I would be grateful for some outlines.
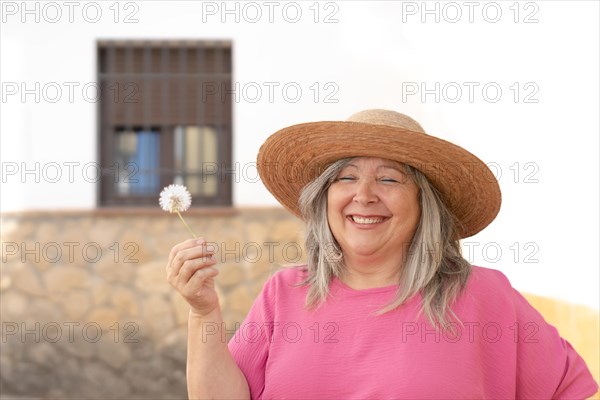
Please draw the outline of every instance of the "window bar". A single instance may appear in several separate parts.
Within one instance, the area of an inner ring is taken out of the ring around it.
[[[187,111],[186,107],[187,97],[187,74],[187,48],[185,42],[182,41],[181,45],[179,48],[179,61],[178,59],[180,76],[179,77],[179,96],[181,100],[179,106],[179,123],[183,124],[187,124]]]
[[[124,112],[124,132],[135,132],[136,144],[135,156],[133,161],[136,174],[133,175],[132,181],[133,185],[130,189],[130,193],[134,193],[138,195],[144,193],[144,186],[147,181],[146,176],[147,171],[143,170],[144,164],[143,160],[146,156],[141,145],[141,135],[135,130],[130,102],[127,96],[129,85],[134,74],[133,49],[133,42],[126,41],[124,47],[124,82],[119,82],[118,89],[118,100]],[[131,203],[131,199],[127,199],[127,203]],[[120,97],[122,93],[123,98]]]
[[[106,142],[105,148],[109,155],[114,155],[116,146],[116,115],[114,103],[115,101],[115,94],[119,94],[118,89],[112,93],[109,99],[105,96],[102,103],[106,109],[105,111],[107,116],[108,124],[103,123],[103,134],[108,136]],[[114,88],[116,82],[113,81],[113,75],[116,70],[116,53],[114,41],[108,41],[106,52],[107,57],[106,68],[104,71],[104,76],[101,78],[106,82],[110,93]],[[119,193],[115,189],[115,183],[113,179],[109,184],[104,185],[107,191],[107,201],[110,205],[115,203],[115,193]],[[113,162],[112,166],[120,169],[119,165],[114,166],[114,159],[110,156],[106,158],[107,162]],[[103,179],[109,179],[107,176]],[[107,165],[106,167],[111,167]]]
[[[224,101],[224,92],[227,89],[220,84],[224,82],[219,82],[219,88],[217,92],[219,95],[216,101],[215,121],[217,136],[217,160],[218,164],[217,169],[219,173],[217,177],[219,183],[226,183],[222,180],[226,179],[226,175],[228,171],[223,171],[221,163],[223,159],[221,156],[221,150],[223,147],[223,130],[222,123],[223,115],[222,108]],[[215,78],[218,76],[225,76],[224,74],[220,74],[221,71],[225,71],[223,58],[224,48],[223,42],[217,42],[217,45],[215,49],[215,63],[214,74]],[[224,194],[223,189],[224,185],[217,184],[217,190],[216,197],[220,199],[222,198]],[[216,81],[223,80],[222,79],[215,79]]]
[[[143,46],[140,50],[142,53],[143,60],[141,70],[143,74],[141,90],[142,112],[143,130],[147,132],[153,132],[153,131],[150,113],[151,108],[152,92],[150,88],[153,83],[152,78],[150,73],[152,69],[152,49],[149,41],[145,41]],[[154,185],[160,185],[161,175],[159,172],[160,164],[160,158],[151,161],[153,168],[148,173],[149,175],[147,180],[153,190],[157,189]],[[148,154],[148,157],[154,157],[159,150],[160,136],[156,137],[153,135],[152,146],[152,154]]]
[[[187,90],[185,72],[186,74],[187,50],[185,46],[185,41],[182,41],[178,47],[178,69],[179,75],[176,80],[177,84],[178,102],[177,100],[178,109],[177,120],[177,125],[181,126],[182,132],[183,151],[181,152],[182,156],[182,172],[184,185],[189,186],[188,178],[190,177],[188,167],[189,162],[187,158],[188,135],[186,115],[186,98]]]
[[[173,140],[176,134],[170,130],[174,128],[169,126],[169,86],[169,52],[170,50],[168,41],[165,40],[160,48],[160,64],[158,81],[160,82],[160,96],[161,100],[160,113],[161,128],[162,132],[172,134]],[[174,179],[178,176],[174,173],[173,178]]]
[[[143,104],[143,113],[144,129],[151,130],[151,125],[150,116],[151,110],[152,90],[150,90],[151,85],[154,83],[150,77],[149,79],[149,74],[152,69],[152,49],[149,41],[146,41],[144,48],[144,59],[143,70],[144,74],[142,90],[141,96]]]
[[[123,105],[125,112],[125,122],[126,130],[133,130],[132,115],[132,109],[129,102],[124,100],[127,98],[127,93],[126,88],[129,88],[128,84],[133,82],[126,80],[122,87],[118,86],[119,97],[119,103],[123,100]],[[133,57],[133,42],[125,45],[125,72],[127,79],[131,79],[134,75],[134,71],[133,66],[134,66]],[[121,99],[121,91],[123,91],[124,99]]]
[[[204,59],[203,54],[205,48],[201,42],[198,42],[196,49],[197,62],[196,69],[197,104],[195,112],[196,114],[196,121],[201,133],[200,144],[203,152],[206,147],[206,136],[205,132],[206,126],[203,120],[204,113],[203,92],[204,85],[203,78],[205,72],[203,63]],[[206,170],[204,163],[204,154],[202,154],[202,165],[203,167],[200,174],[201,178],[201,183],[199,186],[200,197],[205,197],[205,183],[207,178],[203,175]]]

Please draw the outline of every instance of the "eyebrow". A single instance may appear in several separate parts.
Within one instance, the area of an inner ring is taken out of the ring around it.
[[[399,172],[404,173],[405,173],[404,168],[398,165],[390,164],[392,165],[382,165],[377,168],[378,170],[381,169],[385,168],[389,169],[393,169]]]
[[[381,165],[376,168],[378,170],[386,168],[387,169],[392,169],[402,173],[406,173],[406,171],[400,166],[402,165],[398,165],[390,163],[391,164],[385,164]],[[350,166],[355,168],[358,169],[358,166],[354,164],[350,163],[345,166],[345,167],[349,167]]]

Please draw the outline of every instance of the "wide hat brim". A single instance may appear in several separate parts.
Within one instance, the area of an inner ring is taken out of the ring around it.
[[[421,171],[438,190],[447,206],[459,222],[459,236],[463,238],[475,235],[492,222],[499,212],[501,201],[501,192],[495,176],[483,161],[460,146],[430,135],[401,127],[370,123],[349,121],[321,121],[294,125],[280,130],[269,137],[260,148],[257,159],[258,172],[265,186],[283,206],[295,215],[302,218],[298,203],[300,193],[304,186],[314,179],[332,163],[343,158],[362,156],[388,159],[407,164]]]

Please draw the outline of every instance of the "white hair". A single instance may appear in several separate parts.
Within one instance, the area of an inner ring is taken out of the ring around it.
[[[421,210],[420,220],[405,257],[401,269],[397,294],[394,300],[379,310],[378,314],[388,312],[398,307],[418,292],[421,292],[423,299],[421,310],[436,329],[448,323],[447,314],[458,321],[450,306],[464,288],[471,272],[471,264],[462,257],[457,227],[458,222],[447,208],[439,192],[419,170],[405,164],[401,164],[419,189],[419,198]],[[346,158],[334,162],[319,176],[304,187],[300,195],[299,204],[302,215],[306,223],[305,243],[307,251],[307,279],[301,283],[309,286],[305,305],[310,308],[315,307],[325,301],[328,295],[329,284],[334,277],[340,277],[344,269],[343,254],[329,227],[327,217],[327,193],[330,186],[342,168],[354,159]]]

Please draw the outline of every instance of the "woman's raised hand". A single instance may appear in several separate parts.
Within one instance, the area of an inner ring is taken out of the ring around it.
[[[204,316],[215,310],[219,304],[218,296],[215,290],[214,279],[218,272],[214,266],[217,262],[213,254],[215,249],[202,238],[196,238],[187,240],[176,245],[171,250],[166,268],[167,276],[167,280],[174,288],[178,290],[185,299],[191,305],[191,312],[200,316]]]

